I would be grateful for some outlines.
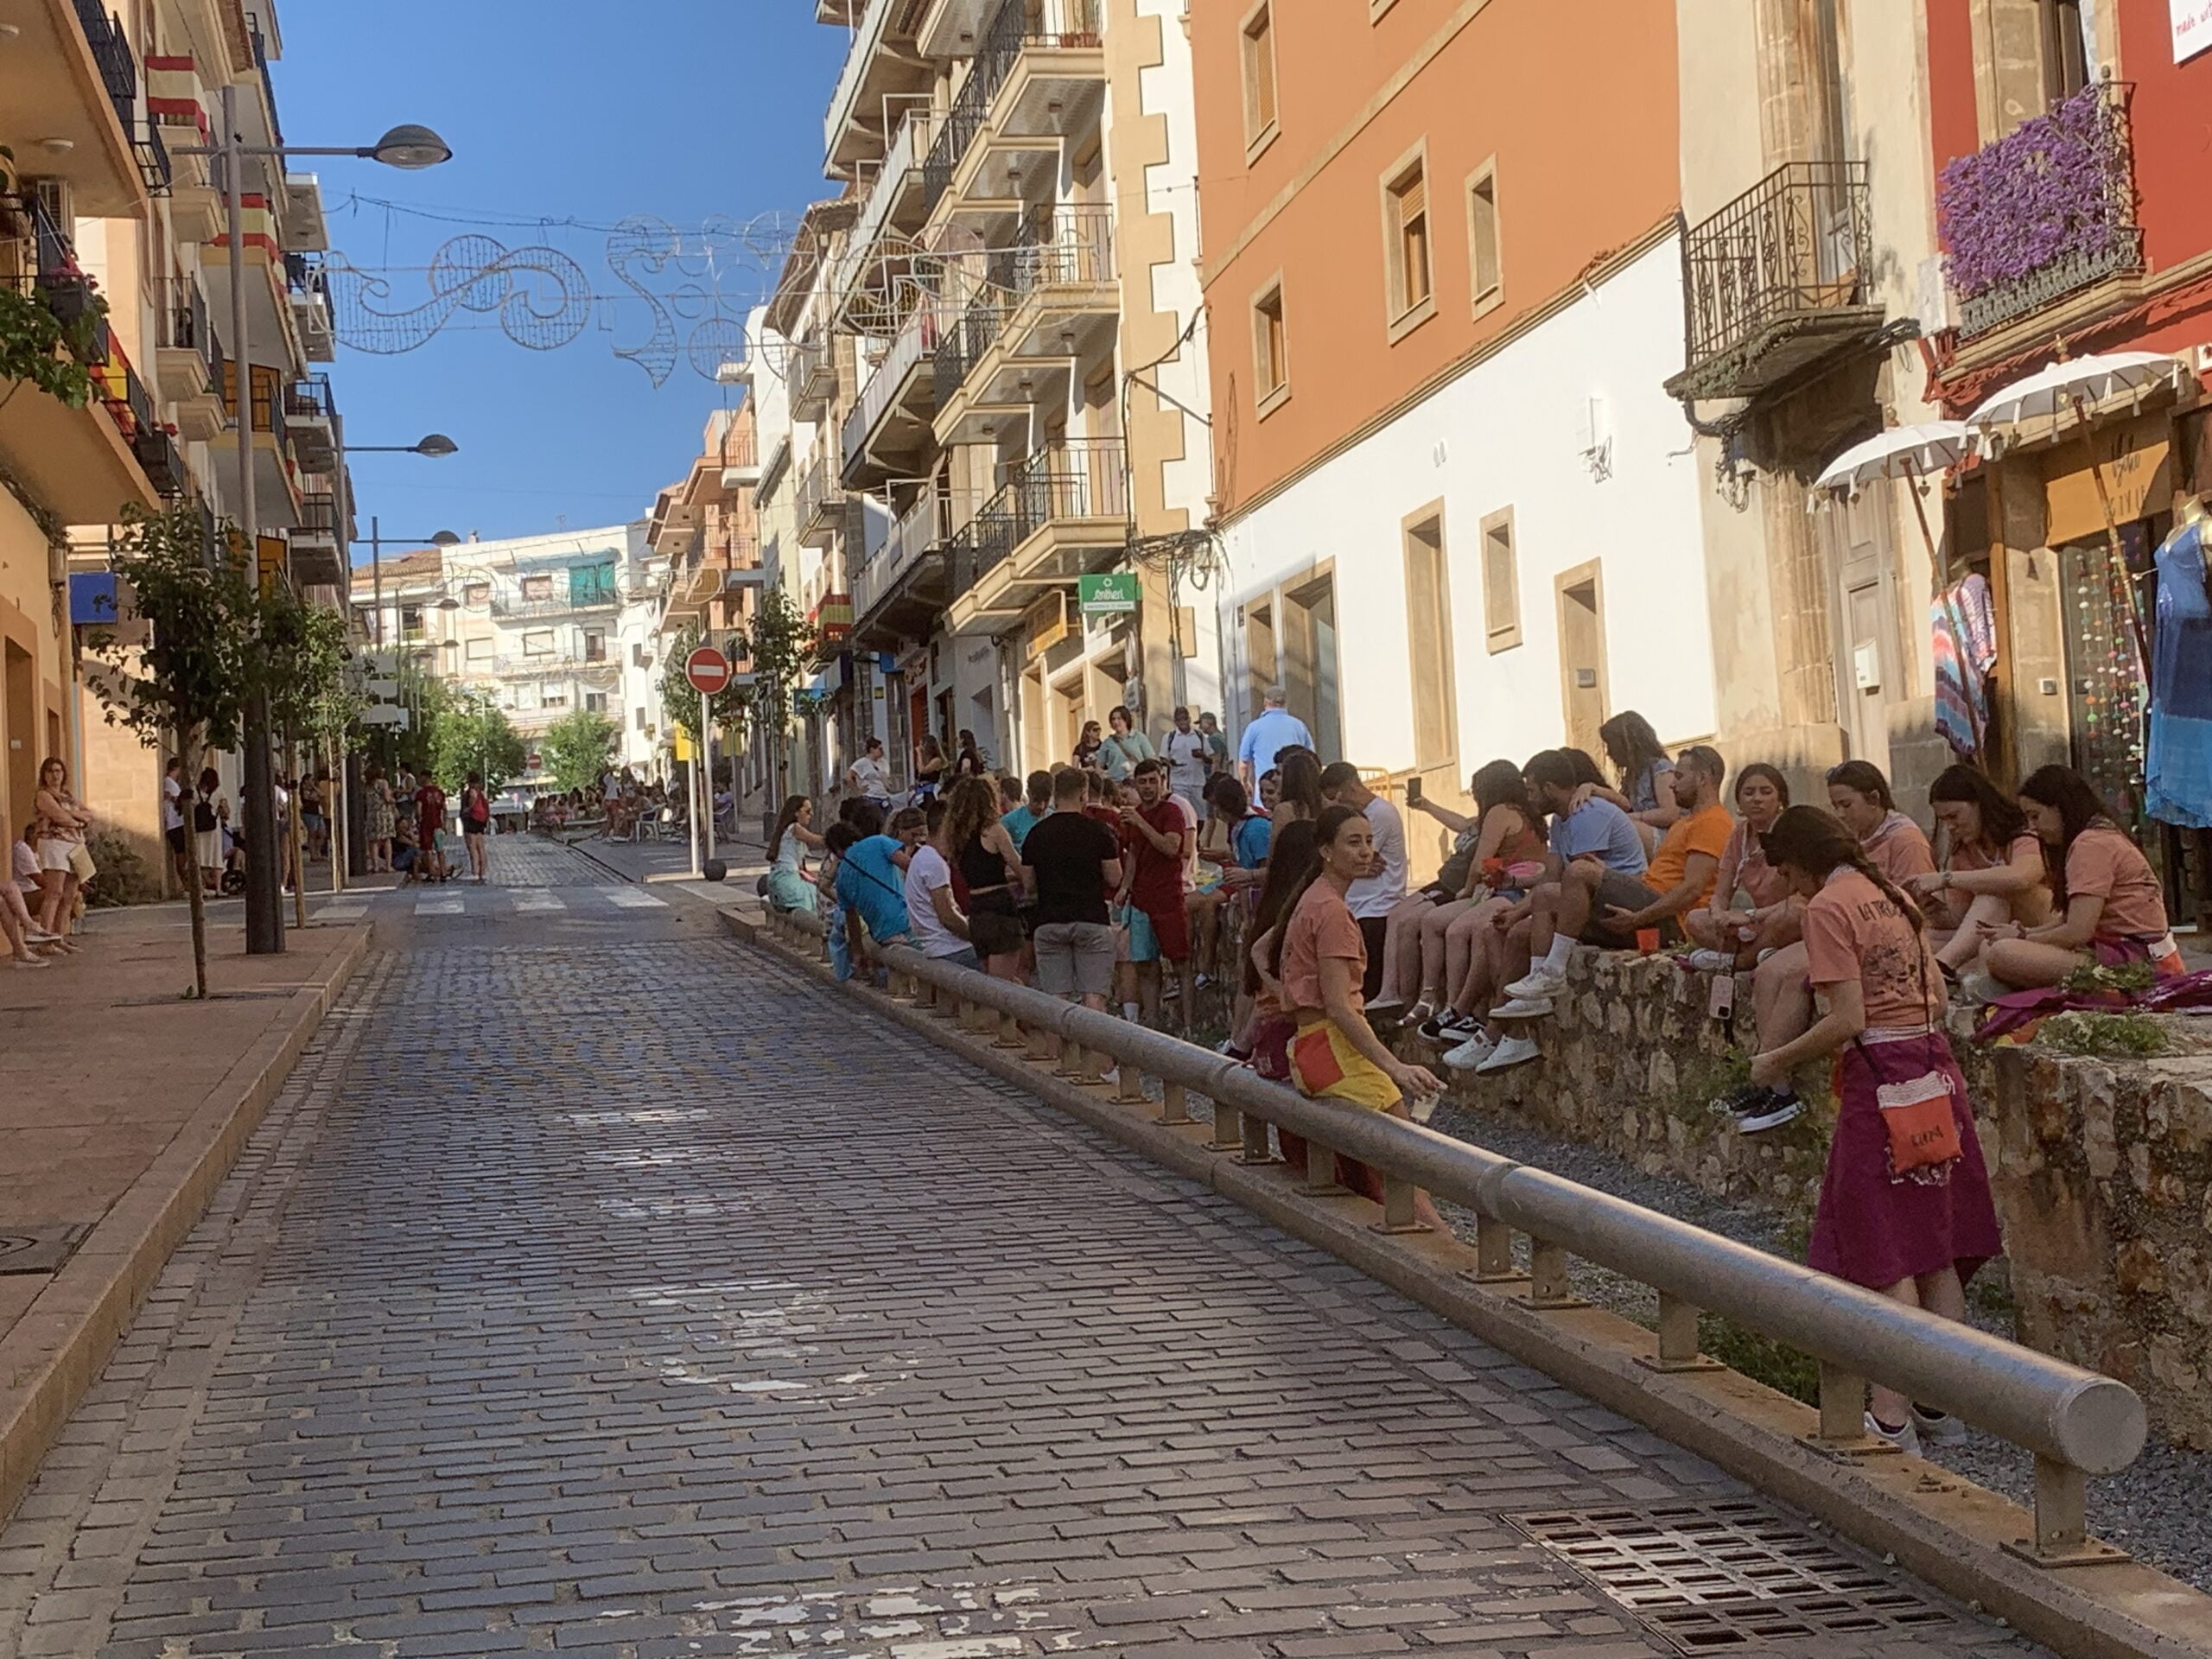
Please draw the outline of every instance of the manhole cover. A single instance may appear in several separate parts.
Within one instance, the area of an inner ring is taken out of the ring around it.
[[[1782,1640],[1921,1628],[1953,1622],[1957,1615],[1761,1504],[1744,1500],[1654,1508],[1533,1512],[1507,1517],[1522,1531],[1681,1651],[1701,1655]]]
[[[0,1230],[0,1274],[38,1274],[56,1272],[90,1230],[88,1224],[66,1224],[23,1230]]]

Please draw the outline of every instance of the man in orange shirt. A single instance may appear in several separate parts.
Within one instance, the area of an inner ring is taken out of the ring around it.
[[[1529,975],[1503,988],[1508,1001],[1492,1011],[1494,1019],[1535,1019],[1552,1012],[1552,1000],[1565,990],[1567,953],[1576,940],[1611,949],[1630,949],[1641,930],[1657,930],[1664,943],[1681,938],[1680,918],[1710,901],[1721,855],[1733,830],[1733,817],[1719,800],[1726,766],[1720,754],[1707,746],[1694,746],[1679,755],[1670,782],[1683,816],[1670,826],[1640,880],[1609,871],[1593,859],[1576,859],[1563,870],[1557,887],[1537,889],[1530,943],[1534,964]],[[1647,891],[1651,896],[1639,906],[1627,902]]]

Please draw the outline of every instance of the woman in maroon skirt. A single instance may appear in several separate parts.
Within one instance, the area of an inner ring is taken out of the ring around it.
[[[1948,1319],[1964,1319],[1964,1283],[2003,1247],[1964,1084],[1941,1025],[1946,995],[1919,912],[1868,859],[1851,830],[1823,811],[1802,805],[1787,809],[1764,838],[1766,860],[1808,903],[1802,924],[1812,982],[1827,1011],[1803,1035],[1755,1057],[1751,1082],[1779,1087],[1802,1061],[1833,1055],[1838,1116],[1808,1252],[1808,1265]],[[1891,1389],[1874,1386],[1866,1429],[1916,1456],[1923,1440],[1958,1441],[1965,1430],[1953,1417],[1914,1405]]]

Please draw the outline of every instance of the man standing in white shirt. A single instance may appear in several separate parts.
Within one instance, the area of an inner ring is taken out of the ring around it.
[[[166,761],[162,787],[162,821],[164,840],[169,851],[179,884],[187,886],[198,879],[194,861],[192,841],[187,830],[183,810],[182,763],[181,757],[171,757]]]
[[[1395,805],[1368,790],[1360,781],[1355,766],[1340,760],[1321,769],[1320,789],[1325,801],[1360,810],[1371,826],[1376,859],[1371,874],[1351,883],[1344,897],[1367,944],[1367,970],[1362,995],[1370,1001],[1379,993],[1386,957],[1387,922],[1390,912],[1406,897],[1408,884],[1408,851],[1402,817]]]
[[[1204,791],[1210,764],[1210,751],[1205,735],[1194,728],[1188,708],[1178,706],[1173,712],[1173,728],[1165,736],[1160,752],[1168,763],[1170,790],[1187,804],[1198,818],[1204,818]]]
[[[890,798],[884,761],[885,746],[880,737],[870,736],[866,741],[864,753],[848,768],[846,775],[847,788],[849,794],[888,808]]]

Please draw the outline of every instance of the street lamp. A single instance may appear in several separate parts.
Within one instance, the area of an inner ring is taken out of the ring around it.
[[[411,124],[395,125],[371,147],[251,146],[244,143],[238,118],[236,86],[222,87],[223,137],[220,144],[181,148],[178,153],[221,160],[225,176],[233,337],[231,355],[235,369],[233,401],[238,445],[238,524],[247,548],[258,554],[258,526],[253,471],[252,365],[245,266],[244,163],[248,157],[282,161],[289,156],[332,156],[365,158],[408,171],[434,166],[451,159],[451,148],[430,129]],[[284,950],[279,853],[276,844],[274,788],[266,696],[257,691],[245,709],[244,806],[247,833],[246,948],[250,954],[279,953]]]

